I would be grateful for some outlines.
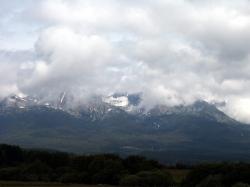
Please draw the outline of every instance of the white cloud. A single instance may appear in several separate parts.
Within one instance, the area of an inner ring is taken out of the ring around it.
[[[17,75],[15,71],[16,70],[16,66],[14,65],[10,65],[6,63],[1,63],[0,76],[0,97],[4,97],[14,92],[18,91],[18,89],[15,80],[16,82]]]
[[[225,111],[231,116],[235,119],[238,120],[245,122],[249,122],[250,120],[250,98],[240,97],[232,97],[234,98],[230,98],[230,99],[227,103],[227,105]]]
[[[20,49],[27,49],[31,42],[35,47],[34,58],[23,59],[20,63],[15,62],[13,67],[10,62],[16,61],[8,55],[9,62],[0,61],[1,69],[5,72],[14,72],[12,76],[0,75],[5,81],[0,81],[1,90],[21,91],[27,94],[34,94],[55,95],[65,90],[73,93],[78,96],[96,94],[109,94],[113,92],[143,92],[144,102],[147,105],[159,104],[163,103],[171,105],[190,103],[198,99],[203,99],[209,101],[227,101],[227,105],[222,109],[228,114],[242,121],[250,122],[248,110],[250,95],[249,81],[250,59],[250,19],[249,8],[250,2],[246,0],[230,1],[222,0],[218,1],[180,0],[175,1],[169,0],[124,1],[120,0],[110,0],[106,1],[94,0],[57,0],[53,1],[40,1],[36,3],[27,0],[21,9],[15,6],[16,11],[0,21],[6,28],[1,29],[0,32],[6,35],[2,47],[8,50],[13,48]],[[14,7],[13,4],[4,3],[7,7]],[[15,24],[19,25],[17,31],[13,31]],[[27,39],[29,34],[32,40]],[[37,42],[32,43],[35,37]],[[13,36],[18,33],[18,38]],[[17,39],[16,44],[12,42]],[[12,43],[7,46],[8,41]]]

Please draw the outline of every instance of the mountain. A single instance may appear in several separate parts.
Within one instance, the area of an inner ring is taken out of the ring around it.
[[[198,101],[191,105],[186,106],[182,105],[173,107],[159,105],[149,110],[145,110],[139,106],[140,100],[140,95],[117,94],[106,97],[95,97],[92,101],[85,105],[80,105],[73,109],[68,107],[67,102],[71,102],[71,98],[66,93],[62,93],[55,102],[46,102],[35,97],[11,95],[0,102],[0,143],[17,144],[26,147],[53,149],[87,154],[105,152],[119,153],[123,155],[132,154],[140,154],[157,159],[163,162],[196,162],[210,160],[250,160],[250,126],[241,123],[229,117],[215,107],[215,106],[204,101]]]

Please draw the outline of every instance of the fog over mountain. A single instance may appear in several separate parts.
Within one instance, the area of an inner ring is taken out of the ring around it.
[[[250,1],[246,0],[231,1],[221,0],[174,0],[128,0],[124,1],[120,0],[55,0],[51,1],[41,0],[11,0],[0,0],[0,99],[12,94],[40,96],[47,100],[58,99],[59,95],[65,92],[73,96],[74,103],[85,102],[94,95],[102,95],[107,96],[116,93],[140,93],[142,97],[142,105],[149,107],[159,104],[165,104],[169,106],[188,105],[198,100],[204,100],[211,103],[217,103],[219,108],[231,117],[240,121],[250,123],[250,10]]]

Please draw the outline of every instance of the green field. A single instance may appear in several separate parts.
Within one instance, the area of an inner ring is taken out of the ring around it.
[[[0,181],[0,187],[111,187],[107,185],[93,185],[77,184],[69,184],[53,183],[49,183],[33,182],[14,182]]]

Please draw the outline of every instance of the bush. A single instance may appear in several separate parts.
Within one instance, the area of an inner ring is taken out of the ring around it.
[[[157,187],[164,186],[169,186],[174,184],[174,182],[172,176],[166,172],[157,170],[158,171],[146,171],[140,172],[135,175],[129,175],[125,177],[121,180],[120,184],[124,186],[140,186],[144,187],[159,186]]]
[[[19,163],[23,161],[23,151],[17,146],[13,146],[2,144],[0,144],[0,166],[14,166],[14,165]]]
[[[126,175],[128,176],[124,176],[122,179],[121,178],[120,185],[125,186],[129,186],[133,187],[135,186],[139,186],[140,178],[136,175]]]
[[[7,168],[4,168],[0,169],[0,180],[7,180],[5,181],[12,180],[21,180],[21,176],[22,170],[20,168],[16,167],[11,167]]]
[[[122,164],[123,163],[118,160],[106,160],[101,163],[103,164],[100,164],[101,168],[99,168],[99,170],[93,174],[93,183],[96,183],[101,184],[99,183],[106,184],[118,184],[120,179],[120,177],[124,169]]]
[[[214,164],[204,164],[196,166],[192,170],[187,176],[185,180],[183,182],[183,186],[186,187],[192,187],[197,185],[201,183],[201,181],[206,182],[206,180],[216,180],[211,176],[215,176],[219,175],[221,179],[220,180],[221,184],[223,184],[223,186],[231,186],[236,183],[240,181],[244,183],[250,183],[250,164],[244,163],[216,163]]]
[[[26,166],[25,170],[23,171],[26,173],[30,173],[39,175],[47,173],[48,175],[51,171],[51,168],[45,163],[44,163],[39,160],[36,161]]]
[[[87,181],[89,181],[87,173],[83,172],[84,173],[67,173],[63,175],[60,179],[60,182],[65,183],[87,183]]]
[[[223,185],[222,186],[221,176],[219,175],[210,175],[203,180],[197,185],[195,186],[198,187],[222,187]]]
[[[22,172],[25,177],[23,180],[34,181],[50,181],[50,177],[52,172],[52,170],[47,164],[40,161],[41,160],[37,160],[30,164],[28,164],[23,166]]]
[[[245,183],[237,183],[232,186],[233,187],[250,187],[250,185]]]
[[[160,169],[163,167],[156,161],[152,160],[148,160],[144,157],[140,156],[130,156],[126,158],[123,163],[124,163],[124,166],[128,169],[129,173],[135,174],[141,171],[149,171],[155,169]]]

